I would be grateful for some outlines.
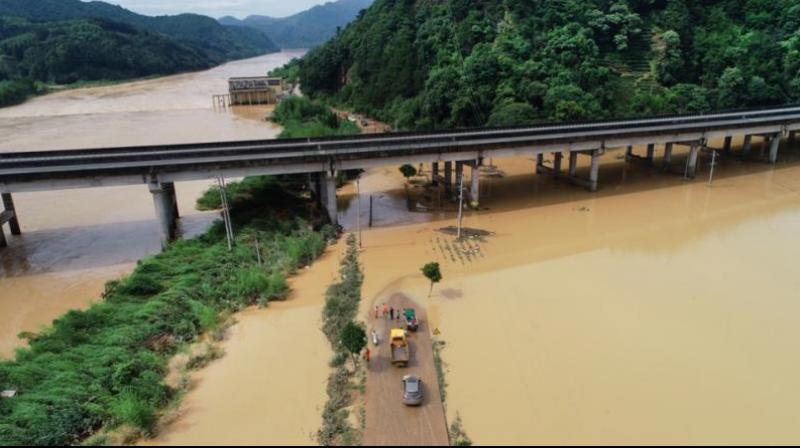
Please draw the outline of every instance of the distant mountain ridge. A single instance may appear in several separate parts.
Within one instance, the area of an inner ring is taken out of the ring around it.
[[[224,25],[209,17],[193,14],[152,17],[138,14],[116,5],[98,1],[84,2],[77,0],[0,0],[0,16],[9,16],[20,17],[33,21],[60,21],[86,19],[100,19],[127,24],[170,37],[191,45],[207,55],[212,62],[216,63],[280,50],[265,34],[253,30]]]
[[[21,102],[29,96],[46,90],[48,85],[107,80],[122,80],[206,69],[227,61],[279,51],[278,47],[262,32],[248,27],[222,25],[212,18],[194,14],[154,17],[144,16],[108,3],[73,0],[0,0],[0,107]]]
[[[371,5],[374,0],[339,0],[315,6],[305,11],[284,18],[280,18],[258,15],[252,15],[242,20],[229,16],[220,18],[219,21],[222,25],[254,28],[264,33],[281,48],[312,48],[325,42],[336,34],[338,28],[342,28],[358,17],[359,13]]]

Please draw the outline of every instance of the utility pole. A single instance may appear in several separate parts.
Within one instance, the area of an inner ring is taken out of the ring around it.
[[[223,176],[219,176],[217,180],[220,193],[221,204],[223,209],[222,212],[224,225],[225,227],[227,240],[229,251],[232,250],[233,244],[233,231],[230,214],[229,204],[227,199],[226,184]]]
[[[463,196],[464,190],[463,181],[464,177],[463,174],[460,176],[459,189],[459,207],[458,212],[457,235],[457,239],[461,241],[462,235],[463,210]]]
[[[369,228],[372,228],[373,224],[373,196],[374,195],[370,194],[369,199]]]
[[[357,195],[356,199],[357,211],[357,226],[358,240],[359,248],[363,247],[362,246],[362,239],[360,221],[360,178],[356,178]]]
[[[716,166],[716,158],[717,154],[715,150],[712,150],[712,158],[710,171],[708,185],[709,187],[712,186],[715,168]]]

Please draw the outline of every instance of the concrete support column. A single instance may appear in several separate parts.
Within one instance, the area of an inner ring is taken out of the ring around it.
[[[445,188],[447,192],[450,192],[452,188],[452,162],[448,161],[444,163],[444,176]]]
[[[601,151],[598,149],[591,151],[591,165],[589,177],[589,190],[592,192],[596,192],[598,189],[599,173],[599,166]]]
[[[669,169],[671,163],[673,150],[673,143],[666,143],[665,148],[664,157],[662,163],[662,170],[666,171],[667,170]]]
[[[308,188],[312,195],[312,199],[313,199],[319,204],[323,203],[320,196],[321,191],[320,184],[320,180],[319,173],[308,173],[307,176]]]
[[[731,136],[726,136],[724,142],[723,150],[725,154],[731,154],[732,142],[733,137]]]
[[[455,184],[457,189],[461,187],[462,177],[463,179],[464,167],[464,162],[458,161],[457,161],[455,166],[456,166]]]
[[[751,151],[752,147],[752,135],[746,135],[744,141],[742,151],[743,155],[749,155]]]
[[[790,131],[788,137],[788,141],[790,144],[794,144],[796,140],[796,131]]]
[[[7,246],[7,242],[4,230],[2,225],[0,225],[0,248],[8,247]]]
[[[647,147],[647,151],[646,160],[647,164],[652,165],[654,164],[655,152],[655,144],[648,144]]]
[[[698,157],[700,149],[700,145],[696,142],[691,144],[689,157],[687,161],[686,176],[687,179],[694,179],[696,175],[696,170]]]
[[[173,217],[174,216],[173,197],[168,188],[164,188],[164,184],[154,182],[149,184],[149,189],[153,197],[156,217],[159,223],[161,243],[162,248],[166,248],[171,241],[175,239],[175,225]]]
[[[578,152],[572,151],[569,154],[568,176],[571,179],[575,178],[577,170]]]
[[[14,216],[9,220],[9,225],[12,235],[21,235],[21,230],[18,218],[11,193],[2,193],[2,200],[4,208],[7,211],[13,212]]]
[[[470,205],[474,208],[478,208],[479,204],[480,184],[480,167],[477,161],[472,164],[471,175],[471,180],[470,197],[471,201]]]
[[[563,154],[562,152],[558,152],[554,154],[553,177],[557,179],[561,176],[562,162],[563,158]]]
[[[177,221],[180,217],[178,206],[176,191],[175,186],[173,182],[166,183],[162,183],[163,187],[168,195],[172,206],[172,216],[173,224],[177,227]]]
[[[544,154],[539,153],[541,154],[537,154],[536,165],[536,174],[542,174],[546,172],[546,170],[544,170]]]
[[[628,145],[626,149],[626,154],[625,159],[627,162],[631,161],[633,154],[633,147],[632,145]]]
[[[326,171],[324,174],[324,178],[322,182],[324,193],[323,204],[329,216],[331,224],[335,227],[339,226],[338,219],[338,206],[336,192],[336,171]]]
[[[770,142],[769,149],[769,163],[773,164],[777,163],[778,158],[778,154],[781,140],[781,134],[775,134],[772,138]]]
[[[434,186],[438,186],[439,167],[439,163],[437,162],[433,162],[432,165],[432,185]]]

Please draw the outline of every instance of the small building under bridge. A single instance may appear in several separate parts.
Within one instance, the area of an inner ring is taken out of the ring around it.
[[[283,78],[277,77],[257,76],[259,77],[236,77],[228,79],[229,89],[229,105],[237,105],[272,104],[277,102],[286,92],[286,85]]]

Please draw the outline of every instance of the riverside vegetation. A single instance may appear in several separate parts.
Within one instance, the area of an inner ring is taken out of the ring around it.
[[[121,280],[108,282],[102,301],[83,311],[71,311],[55,321],[51,327],[37,334],[28,334],[29,347],[18,350],[14,359],[0,362],[0,388],[19,391],[16,397],[0,400],[0,445],[61,445],[78,443],[103,430],[118,428],[137,435],[146,435],[151,432],[162,410],[181,393],[164,382],[169,359],[205,332],[213,331],[223,324],[225,313],[284,298],[287,292],[286,277],[318,257],[326,246],[326,236],[309,225],[311,215],[309,202],[273,178],[254,185],[232,202],[232,215],[237,234],[234,249],[229,252],[220,222],[200,237],[175,243],[162,253],[140,261],[132,274]],[[256,238],[260,241],[263,264],[259,266],[252,242]]]
[[[151,433],[162,413],[179,399],[183,390],[166,383],[170,358],[185,350],[203,334],[219,332],[231,312],[285,298],[288,291],[286,279],[299,267],[308,265],[321,254],[335,231],[325,224],[317,207],[301,190],[296,178],[290,177],[254,177],[229,184],[232,221],[236,232],[234,250],[228,250],[223,226],[219,221],[200,237],[175,242],[162,253],[142,260],[128,277],[107,284],[102,301],[84,310],[70,311],[39,333],[22,335],[30,346],[18,349],[14,358],[0,362],[0,390],[16,390],[16,397],[0,400],[0,445],[67,445],[79,443],[107,443],[121,433],[125,442]],[[291,99],[277,108],[282,121],[294,123],[295,134],[310,128],[315,133],[337,133],[350,126],[306,99]],[[198,200],[198,209],[219,208],[219,189],[212,188]],[[329,301],[326,334],[337,335],[340,320],[333,316],[335,299]],[[351,291],[357,278],[352,263],[343,272],[349,279],[341,291]],[[343,412],[337,403],[330,403],[325,412],[335,417]],[[190,359],[187,366],[201,366],[206,359]],[[256,252],[257,240],[262,262]],[[324,130],[324,124],[335,126]],[[338,388],[336,381],[329,388]]]
[[[349,235],[347,241],[347,250],[341,264],[339,281],[331,285],[326,292],[326,301],[323,311],[323,326],[322,330],[328,339],[334,352],[334,356],[331,363],[334,370],[329,377],[327,391],[329,398],[323,410],[323,425],[317,433],[317,441],[324,446],[350,446],[359,444],[364,422],[362,413],[360,429],[351,425],[349,408],[353,406],[353,390],[359,390],[364,393],[366,374],[354,359],[352,373],[346,366],[346,361],[349,356],[348,348],[342,342],[342,336],[345,329],[354,325],[361,325],[354,322],[358,312],[364,278],[358,260],[358,245],[354,235]]]

